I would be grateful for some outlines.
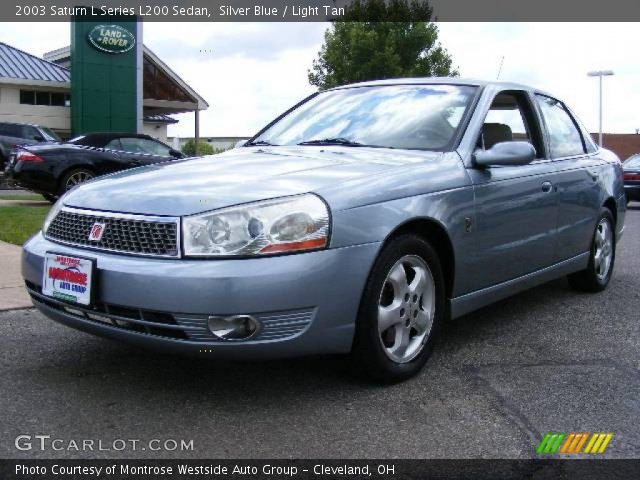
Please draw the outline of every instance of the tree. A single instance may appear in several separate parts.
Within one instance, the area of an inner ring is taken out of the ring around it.
[[[325,33],[325,41],[308,74],[309,82],[322,90],[349,83],[388,78],[427,76],[457,76],[458,72],[452,65],[451,57],[438,41],[438,27],[431,21],[432,9],[425,0],[354,0],[345,10],[345,14],[335,21]]]

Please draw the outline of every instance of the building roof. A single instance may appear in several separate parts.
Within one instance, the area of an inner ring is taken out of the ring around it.
[[[143,45],[143,54],[145,58],[157,65],[175,84],[180,86],[194,101],[196,110],[206,110],[210,105],[202,97],[152,51],[145,45]],[[70,47],[68,46],[44,53],[44,58],[53,62],[66,62],[70,57]]]
[[[0,79],[7,79],[24,80],[28,82],[48,82],[69,83],[71,76],[69,70],[56,64],[30,54],[1,42],[0,43]]]
[[[174,124],[179,122],[178,120],[171,117],[167,115],[145,115],[143,119],[146,122],[159,123]]]
[[[206,110],[210,105],[190,86],[166,64],[152,51],[145,45],[143,45],[143,52],[150,60],[156,64],[175,82],[188,92],[189,95],[193,97],[196,102],[198,110]]]

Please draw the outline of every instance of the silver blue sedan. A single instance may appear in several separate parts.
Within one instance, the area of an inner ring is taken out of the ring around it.
[[[553,95],[520,85],[437,78],[413,78],[348,85],[312,95],[273,121],[243,146],[219,155],[143,167],[98,179],[71,190],[52,208],[41,231],[24,246],[23,275],[35,306],[51,319],[84,331],[146,347],[210,357],[241,359],[316,354],[351,354],[356,371],[388,382],[414,375],[427,361],[442,323],[520,291],[567,274],[573,287],[594,293],[607,287],[614,268],[616,243],[623,233],[626,204],[620,160],[611,152],[597,147],[570,109]]]

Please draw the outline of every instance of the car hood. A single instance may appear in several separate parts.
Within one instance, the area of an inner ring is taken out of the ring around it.
[[[419,163],[442,154],[433,152],[409,151],[360,147],[310,147],[248,147],[231,150],[222,154],[146,166],[109,175],[77,187],[64,198],[64,205],[81,208],[153,215],[182,216],[254,201],[315,191],[357,178],[380,174],[410,163]]]

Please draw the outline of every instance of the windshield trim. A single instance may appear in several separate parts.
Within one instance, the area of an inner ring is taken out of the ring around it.
[[[247,141],[241,148],[245,148],[253,147],[252,143],[279,121],[304,104],[319,95],[325,93],[338,90],[369,88],[385,88],[410,85],[421,86],[442,86],[469,87],[475,90],[471,96],[468,104],[453,134],[449,143],[439,148],[403,148],[400,150],[405,150],[435,152],[449,152],[456,151],[468,126],[484,87],[463,82],[457,83],[417,83],[404,82],[381,85],[358,85],[338,87],[326,90],[315,92],[302,100],[278,116]],[[378,148],[401,149],[396,147],[380,146],[374,146]],[[333,146],[340,147],[340,145],[331,145]],[[348,146],[343,146],[346,148],[352,148]]]

